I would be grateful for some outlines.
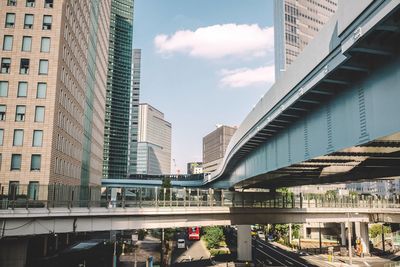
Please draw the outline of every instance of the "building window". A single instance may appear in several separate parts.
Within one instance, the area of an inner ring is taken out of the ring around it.
[[[10,181],[9,184],[8,196],[8,200],[16,200],[19,193],[19,181]]]
[[[36,98],[41,99],[42,99],[46,98],[47,84],[48,83],[38,83],[37,90]]]
[[[11,59],[9,58],[2,58],[1,63],[1,73],[3,74],[10,73],[10,71]]]
[[[21,168],[21,154],[12,154],[11,161],[11,170],[20,170]]]
[[[8,95],[8,87],[9,83],[6,81],[0,81],[0,97],[7,97]]]
[[[20,74],[27,74],[29,73],[29,69],[30,61],[31,60],[27,59],[22,58],[20,62]]]
[[[48,73],[48,60],[44,60],[42,58],[39,62],[39,75],[47,75]]]
[[[53,0],[45,0],[44,3],[44,7],[47,8],[53,8]]]
[[[33,14],[25,14],[24,25],[24,29],[31,29],[33,28],[34,16]]]
[[[14,28],[15,24],[15,13],[7,13],[6,15],[5,28]]]
[[[0,121],[5,121],[6,117],[6,105],[0,105]]]
[[[13,146],[23,146],[23,141],[24,133],[22,129],[15,129],[14,132],[13,142]]]
[[[19,82],[18,84],[17,97],[27,97],[28,83],[26,82]]]
[[[31,171],[39,171],[41,168],[41,155],[35,154],[34,153],[31,157]]]
[[[0,129],[0,146],[3,146],[4,134],[4,129]]]
[[[16,114],[15,121],[17,122],[21,122],[25,121],[26,106],[22,105],[17,105],[16,108]]]
[[[16,6],[17,4],[17,0],[7,0],[7,6]]]
[[[30,52],[31,50],[32,41],[32,37],[30,36],[23,36],[22,43],[22,51],[26,52]]]
[[[33,121],[38,122],[44,122],[44,117],[45,107],[41,106],[36,106],[35,111],[35,120]]]
[[[28,199],[31,200],[36,200],[38,199],[39,189],[39,182],[35,181],[30,181],[28,187]]]
[[[45,15],[43,16],[43,20],[42,29],[45,30],[51,30],[52,24],[52,16],[50,15]]]
[[[42,37],[41,40],[41,50],[39,51],[44,52],[50,52],[50,38],[48,37]]]
[[[42,146],[43,136],[43,131],[41,130],[34,130],[33,133],[33,137],[32,146],[35,147],[40,147]]]
[[[35,5],[35,0],[26,0],[26,7],[34,7]]]
[[[3,51],[10,51],[12,50],[13,42],[13,36],[11,35],[5,35],[3,41]]]

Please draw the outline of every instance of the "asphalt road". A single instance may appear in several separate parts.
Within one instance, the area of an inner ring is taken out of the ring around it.
[[[253,239],[253,250],[255,261],[254,263],[259,266],[272,266],[276,267],[281,266],[306,267],[318,267],[318,265],[315,265],[302,258],[299,254],[284,250],[270,243],[257,239]]]

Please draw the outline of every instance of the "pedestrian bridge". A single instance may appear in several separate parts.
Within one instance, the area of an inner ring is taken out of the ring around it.
[[[357,196],[299,195],[263,192],[233,192],[225,190],[179,189],[168,190],[160,189],[151,189],[140,194],[135,198],[124,196],[115,200],[105,199],[98,201],[71,201],[67,202],[55,201],[40,201],[13,202],[3,203],[3,208],[0,212],[1,237],[45,234],[139,229],[186,227],[193,226],[226,225],[239,225],[279,223],[344,222],[393,222],[400,223],[400,196],[393,196],[389,199],[381,199],[374,197]]]

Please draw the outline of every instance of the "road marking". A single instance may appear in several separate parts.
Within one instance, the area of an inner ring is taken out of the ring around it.
[[[263,251],[258,248],[255,249],[259,251],[268,257],[279,263],[284,266],[288,266],[286,265],[280,261],[269,255]]]
[[[362,262],[367,266],[372,266],[370,264],[365,261]]]
[[[293,263],[285,259],[285,261],[291,265],[293,265]]]
[[[270,247],[266,244],[265,245],[266,247],[272,250],[273,250],[278,253],[281,254],[281,255],[286,257],[289,258],[295,262],[296,262],[302,266],[307,267],[308,267],[308,266],[302,263],[287,255],[282,253],[279,251],[275,249]],[[260,241],[255,241],[258,242],[260,243]],[[271,246],[273,246],[272,244]]]

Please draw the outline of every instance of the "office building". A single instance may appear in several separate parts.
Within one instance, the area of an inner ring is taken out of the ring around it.
[[[217,125],[217,129],[207,135],[203,139],[203,172],[208,173],[217,170],[219,164],[222,160],[225,154],[226,149],[229,143],[231,138],[236,131],[237,127],[232,127],[224,125]]]
[[[275,59],[275,80],[277,80],[298,55],[307,45],[330,18],[337,8],[337,0],[324,0],[320,1],[312,0],[274,0],[274,37]]]
[[[198,174],[203,173],[203,166],[202,162],[190,162],[188,163],[187,164],[187,174]]]
[[[149,174],[153,175],[162,174],[171,174],[171,123],[170,123],[164,119],[164,114],[160,111],[148,104],[139,104],[139,120],[138,135],[137,158],[137,174]]]
[[[137,174],[137,152],[138,130],[138,123],[139,105],[140,83],[140,75],[141,53],[140,49],[133,49],[132,81],[131,89],[132,87],[131,97],[130,120],[130,130],[129,137],[130,135],[129,146],[129,161],[128,170],[129,174]]]
[[[129,121],[130,113],[131,86],[132,48],[133,22],[133,0],[112,0],[110,26],[110,37],[108,59],[109,60],[107,81],[106,104],[105,109],[106,109],[104,133],[103,178],[126,178],[128,173],[128,159],[129,135],[130,125]]]
[[[47,189],[40,189],[42,185],[58,184],[84,186],[100,184],[102,162],[105,96],[107,75],[107,54],[109,43],[109,31],[111,0],[75,1],[29,0],[0,0],[0,65],[0,181],[2,194],[23,195],[35,200],[39,194],[42,199],[47,197]]]

